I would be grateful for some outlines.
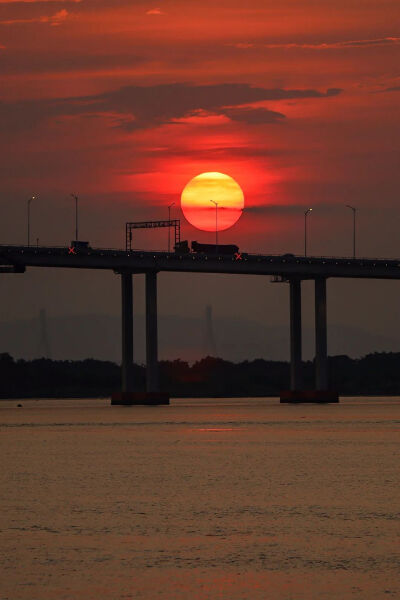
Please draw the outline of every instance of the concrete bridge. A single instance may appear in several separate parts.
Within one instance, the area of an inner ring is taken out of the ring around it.
[[[281,393],[281,402],[317,401],[333,402],[338,401],[337,394],[328,388],[326,278],[353,278],[400,279],[400,260],[386,259],[295,256],[291,254],[269,255],[238,253],[234,255],[190,253],[186,254],[93,248],[76,246],[66,247],[22,246],[0,245],[0,272],[23,273],[27,267],[94,269],[112,270],[121,276],[122,329],[122,390],[113,395],[112,404],[164,404],[169,402],[168,394],[160,392],[158,373],[157,291],[157,272],[220,273],[242,275],[267,275],[288,283],[290,291],[290,390]],[[133,351],[133,274],[144,274],[146,279],[146,394],[136,393],[132,373]],[[301,281],[313,279],[315,283],[315,390],[303,391],[302,370]]]

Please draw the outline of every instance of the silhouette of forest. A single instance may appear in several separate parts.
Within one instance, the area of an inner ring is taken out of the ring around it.
[[[169,392],[172,397],[252,397],[275,396],[289,387],[289,366],[288,362],[257,360],[234,363],[217,358],[207,357],[191,365],[182,360],[160,361],[160,390]],[[59,397],[106,397],[120,389],[121,373],[120,366],[111,362],[89,359],[81,361],[59,361],[47,359],[27,360],[14,360],[8,353],[0,354],[0,398]],[[400,353],[374,353],[359,359],[352,359],[346,356],[329,357],[329,371],[330,387],[343,395],[400,395]],[[312,361],[304,362],[304,389],[312,389],[314,385],[314,365]],[[135,364],[133,368],[137,391],[145,390],[145,367]]]

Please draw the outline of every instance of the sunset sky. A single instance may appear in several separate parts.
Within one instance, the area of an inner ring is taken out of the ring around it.
[[[193,229],[179,210],[180,195],[187,182],[201,172],[218,171],[232,176],[244,190],[245,210],[235,227],[221,234],[221,243],[237,243],[243,251],[302,253],[304,209],[314,207],[309,219],[309,252],[316,255],[351,255],[351,213],[346,204],[358,207],[358,252],[366,256],[400,256],[399,157],[400,43],[400,9],[399,0],[221,0],[82,0],[0,1],[0,99],[1,205],[0,236],[2,243],[25,243],[27,197],[38,195],[32,206],[32,238],[44,244],[64,245],[74,237],[73,191],[80,196],[81,237],[98,246],[121,247],[125,221],[168,217],[167,206],[176,201],[173,217],[183,219],[183,238],[212,241],[212,234]],[[101,297],[102,281],[115,281],[99,274],[51,275],[58,282],[59,296],[52,297],[47,274],[24,275],[24,281],[7,281],[4,320],[24,316],[46,303],[62,312],[119,312],[118,289],[110,293],[110,301],[88,299],[89,287]],[[342,296],[366,289],[374,302],[388,313],[399,304],[389,284],[338,282],[332,294],[332,309],[337,322],[345,322],[358,314],[360,327],[369,326],[368,310],[347,307]],[[224,294],[232,293],[222,281],[215,296],[216,311],[246,316],[252,307],[243,302],[232,311]],[[172,297],[166,283],[160,307],[163,312],[189,311]],[[166,247],[165,235],[139,239],[143,247]],[[263,310],[274,309],[265,290],[265,305],[260,301],[252,316],[262,319]],[[17,299],[35,288],[37,301],[32,309]],[[209,299],[203,289],[192,310],[197,314]],[[383,317],[377,317],[374,327],[383,334],[390,329]],[[277,300],[278,318],[284,322],[287,316]],[[264,283],[252,281],[254,297]],[[79,303],[76,297],[77,288],[83,290]],[[272,293],[287,295],[287,290]]]

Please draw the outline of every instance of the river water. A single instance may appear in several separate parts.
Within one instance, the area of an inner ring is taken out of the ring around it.
[[[0,402],[1,473],[0,478],[0,600],[99,600],[155,599],[170,600],[299,600],[400,598],[400,399],[347,399],[336,405],[280,405],[277,399],[174,400],[169,407],[111,407],[106,400],[28,400]]]

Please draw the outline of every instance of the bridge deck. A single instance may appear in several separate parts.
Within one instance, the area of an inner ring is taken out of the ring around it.
[[[345,258],[341,257],[309,257],[289,255],[280,255],[242,254],[238,256],[203,254],[182,254],[154,251],[129,251],[97,248],[75,249],[74,254],[68,247],[22,246],[0,245],[0,265],[11,266],[21,270],[26,267],[78,268],[91,269],[108,269],[118,272],[125,271],[135,273],[143,273],[149,271],[242,274],[280,276],[285,278],[296,277],[304,279],[320,277],[400,279],[400,259]]]

